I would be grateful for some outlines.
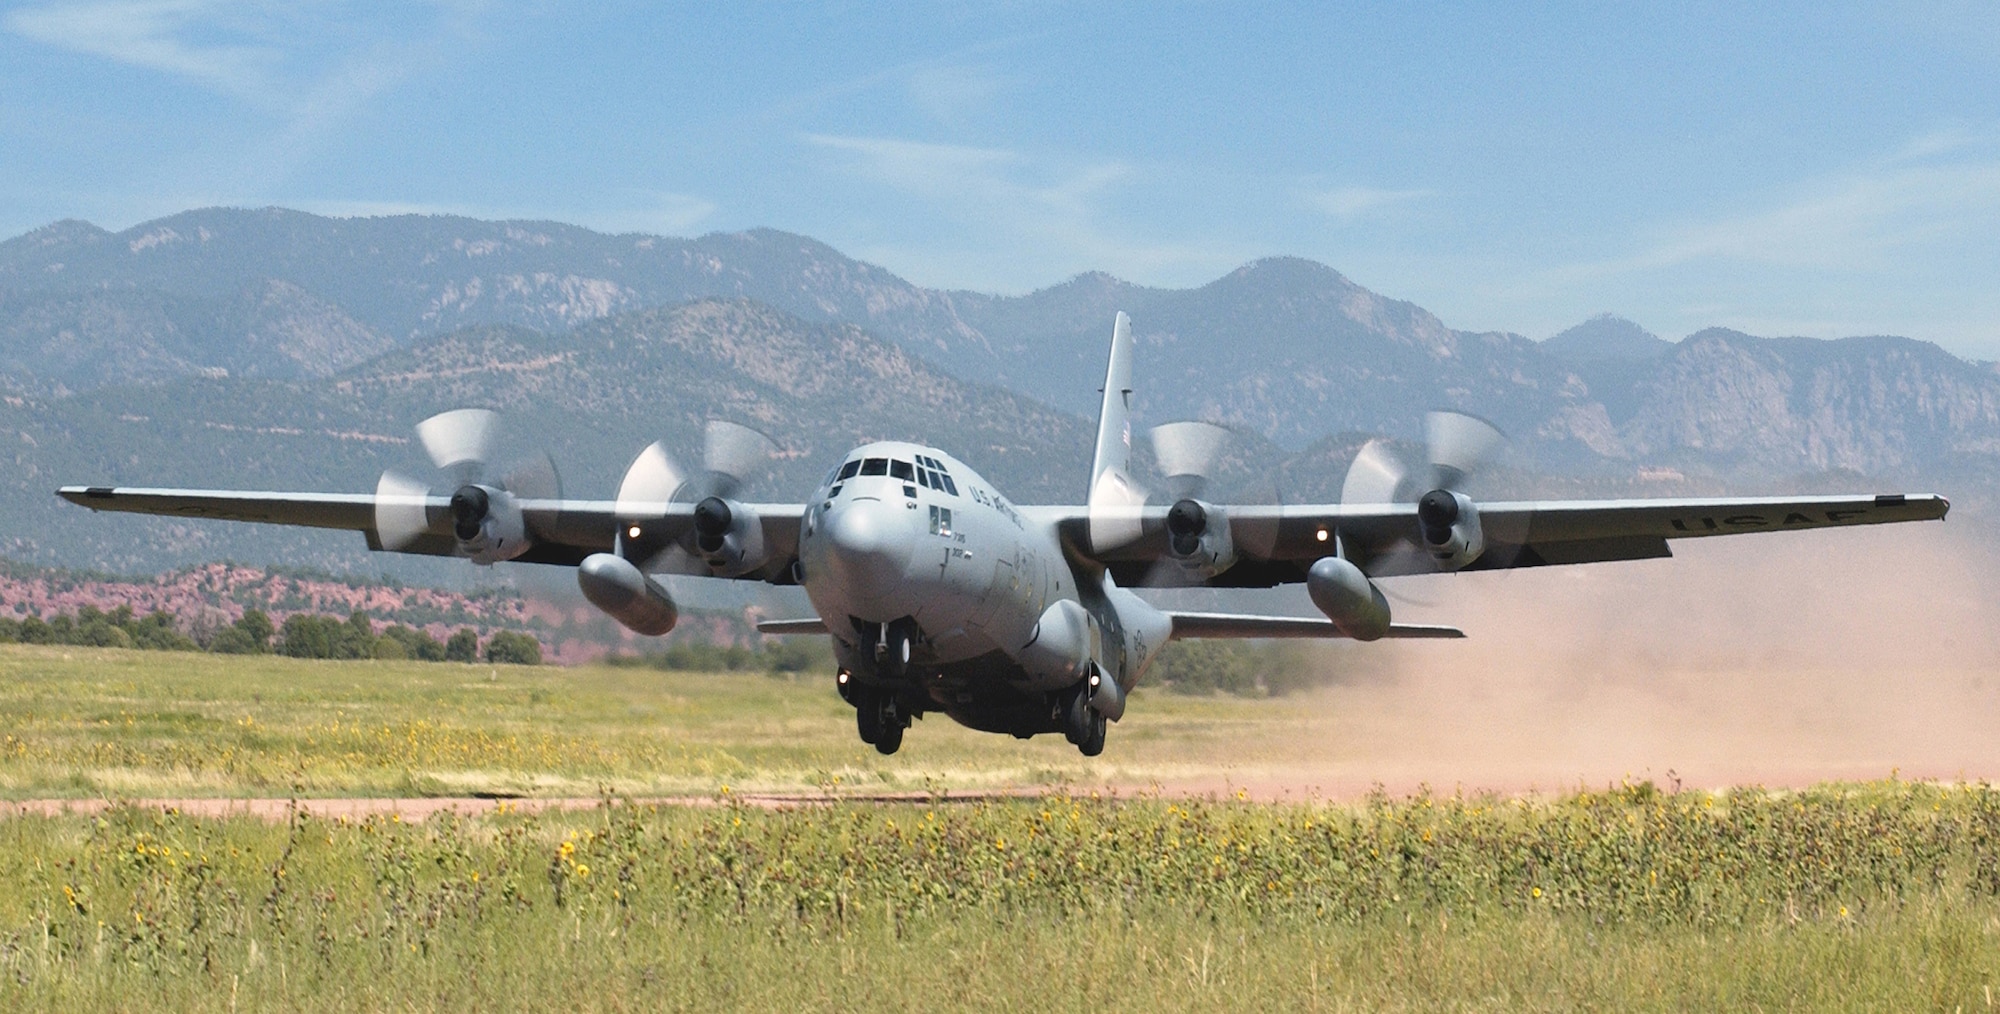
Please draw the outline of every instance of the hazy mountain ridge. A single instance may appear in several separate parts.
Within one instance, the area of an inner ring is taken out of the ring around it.
[[[607,496],[632,454],[658,436],[690,450],[706,417],[735,418],[771,432],[785,448],[776,495],[799,496],[835,454],[866,439],[903,435],[951,447],[1021,501],[1078,501],[1112,313],[1134,315],[1139,426],[1192,416],[1227,422],[1245,434],[1219,479],[1244,490],[1272,477],[1287,501],[1333,499],[1347,460],[1369,432],[1415,439],[1424,409],[1453,406],[1496,420],[1541,477],[1518,487],[1605,495],[1816,488],[1828,473],[1885,484],[1991,484],[2000,458],[2000,372],[1908,338],[1770,339],[1711,329],[1675,344],[1606,314],[1539,344],[1516,334],[1455,331],[1419,306],[1373,293],[1323,265],[1293,257],[1258,260],[1195,290],[1155,290],[1092,272],[1022,297],[928,290],[806,238],[769,230],[686,239],[605,235],[571,226],[434,217],[328,219],[285,210],[189,212],[116,233],[64,221],[0,244],[0,446],[15,457],[2,552],[47,562],[149,568],[234,554],[343,568],[361,557],[326,550],[328,536],[157,521],[133,542],[133,519],[88,520],[47,493],[72,481],[365,490],[387,463],[415,461],[409,426],[428,413],[472,403],[505,408],[554,452],[577,494]]]
[[[371,489],[384,468],[431,474],[411,436],[415,422],[445,408],[484,406],[502,410],[512,436],[509,451],[547,450],[558,464],[568,495],[609,498],[631,458],[654,439],[665,439],[690,467],[699,460],[701,425],[709,418],[729,418],[755,425],[775,438],[781,454],[748,495],[796,501],[853,445],[880,438],[915,439],[948,447],[1022,502],[1080,500],[1092,432],[1086,422],[1007,391],[963,382],[852,325],[815,325],[748,300],[712,300],[619,315],[555,335],[511,327],[470,328],[426,338],[333,377],[284,380],[211,376],[106,388],[90,398],[14,396],[0,399],[0,447],[15,460],[0,488],[0,507],[11,522],[0,536],[0,556],[134,572],[228,557],[347,569],[373,569],[358,536],[168,519],[93,516],[50,495],[55,486],[71,482],[353,491]]]

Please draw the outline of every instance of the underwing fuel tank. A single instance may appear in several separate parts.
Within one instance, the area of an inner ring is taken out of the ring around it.
[[[1314,605],[1344,634],[1356,640],[1369,641],[1379,639],[1387,633],[1391,622],[1390,607],[1383,594],[1357,566],[1342,558],[1331,556],[1316,561],[1307,574],[1307,588]]]
[[[678,610],[666,590],[627,560],[614,554],[598,553],[586,557],[578,567],[577,580],[583,595],[596,607],[631,630],[642,635],[657,636],[670,632],[677,623]]]

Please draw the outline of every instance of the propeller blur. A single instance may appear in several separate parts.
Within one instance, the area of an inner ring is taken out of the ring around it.
[[[1229,433],[1208,423],[1172,423],[1152,430],[1152,445],[1167,481],[1157,494],[1131,477],[1132,338],[1126,314],[1117,314],[1090,478],[1082,505],[1018,505],[945,448],[886,440],[849,450],[803,502],[762,502],[746,496],[777,449],[767,436],[733,422],[708,425],[698,469],[686,468],[664,442],[645,447],[626,470],[613,500],[564,499],[555,465],[543,454],[495,469],[499,418],[477,408],[435,415],[416,428],[439,480],[385,472],[372,495],[65,485],[58,495],[92,509],[359,530],[374,550],[575,567],[580,590],[598,608],[641,635],[667,634],[680,616],[672,582],[683,575],[802,586],[818,615],[759,624],[765,634],[829,635],[838,664],[834,687],[853,708],[859,737],[885,754],[897,752],[912,720],[937,711],[973,728],[1026,738],[1056,732],[1093,757],[1163,645],[1176,638],[1458,638],[1456,628],[1395,623],[1378,577],[1670,557],[1670,539],[1940,519],[1950,504],[1934,494],[1475,503],[1465,484],[1503,443],[1497,427],[1464,413],[1438,412],[1426,418],[1427,462],[1412,467],[1381,440],[1364,445],[1343,481],[1341,504],[1216,504],[1208,477]],[[1134,586],[1269,587],[1300,584],[1324,619],[1167,611],[1131,591]]]

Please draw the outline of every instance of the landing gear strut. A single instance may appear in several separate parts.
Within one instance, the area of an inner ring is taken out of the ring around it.
[[[907,677],[913,655],[913,634],[908,623],[900,621],[883,625],[876,649],[878,670],[886,679],[901,680]]]
[[[1103,715],[1090,705],[1088,681],[1082,681],[1074,688],[1065,692],[1059,703],[1059,714],[1066,739],[1077,747],[1083,756],[1092,757],[1100,755],[1104,749],[1107,727],[1107,722]]]

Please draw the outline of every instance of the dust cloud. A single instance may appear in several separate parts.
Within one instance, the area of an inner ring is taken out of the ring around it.
[[[1397,606],[1398,620],[1459,624],[1469,640],[1340,646],[1316,656],[1320,665],[1343,668],[1336,687],[1297,699],[1312,734],[1281,746],[1264,743],[1245,755],[1259,759],[1227,779],[1262,796],[1351,796],[1378,782],[1391,790],[1552,791],[1641,779],[1702,789],[1745,784],[1797,786],[1833,779],[2000,779],[2000,610],[1993,594],[2000,565],[1986,522],[1958,513],[1949,522],[1677,542],[1676,559],[1404,580],[1390,589],[1425,603]]]

